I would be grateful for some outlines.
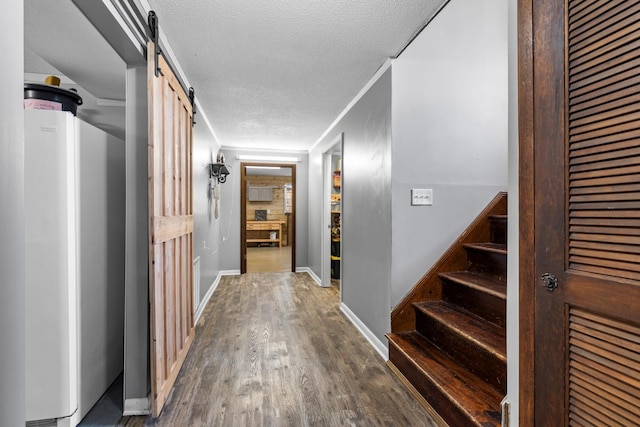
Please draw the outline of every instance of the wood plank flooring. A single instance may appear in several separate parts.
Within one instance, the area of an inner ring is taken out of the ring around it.
[[[388,369],[382,359],[340,311],[337,287],[321,288],[305,273],[249,273],[244,275],[223,277],[198,323],[195,340],[164,411],[159,418],[124,417],[118,425],[128,427],[151,426],[297,426],[436,426],[434,422]]]
[[[291,272],[291,258],[292,246],[287,246],[285,247],[251,247],[247,248],[247,272]]]

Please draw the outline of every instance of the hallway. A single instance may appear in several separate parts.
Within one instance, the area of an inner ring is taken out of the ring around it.
[[[339,291],[337,287],[321,288],[305,273],[250,273],[239,276],[223,276],[197,326],[196,338],[161,417],[155,420],[142,417],[124,417],[119,425],[128,427],[153,426],[391,426],[435,426],[427,414],[391,373],[378,354],[339,310]]]

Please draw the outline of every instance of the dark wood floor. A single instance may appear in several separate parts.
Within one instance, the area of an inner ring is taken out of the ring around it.
[[[196,338],[176,383],[173,393],[159,418],[125,417],[120,424],[127,427],[156,426],[435,426],[428,415],[390,372],[382,359],[339,310],[337,287],[321,288],[305,273],[248,273],[243,276],[224,276],[197,325]]]

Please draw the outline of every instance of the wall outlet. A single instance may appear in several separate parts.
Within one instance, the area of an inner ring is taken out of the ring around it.
[[[411,206],[422,206],[433,205],[433,189],[411,189]]]

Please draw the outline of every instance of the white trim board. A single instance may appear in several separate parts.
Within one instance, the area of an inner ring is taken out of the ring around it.
[[[197,324],[202,314],[210,299],[220,282],[222,275],[219,273],[214,280],[209,288],[207,292],[200,302],[195,314],[194,319],[194,324],[198,325]]]
[[[152,414],[151,413],[150,396],[145,398],[139,398],[125,399],[124,402],[123,412],[123,416],[139,416]]]
[[[240,270],[222,270],[219,272],[219,276],[224,276],[237,275],[241,275]]]
[[[380,341],[366,325],[349,309],[347,305],[342,302],[340,304],[340,309],[345,315],[374,348],[383,359],[386,362],[388,359],[388,349],[386,345]]]

